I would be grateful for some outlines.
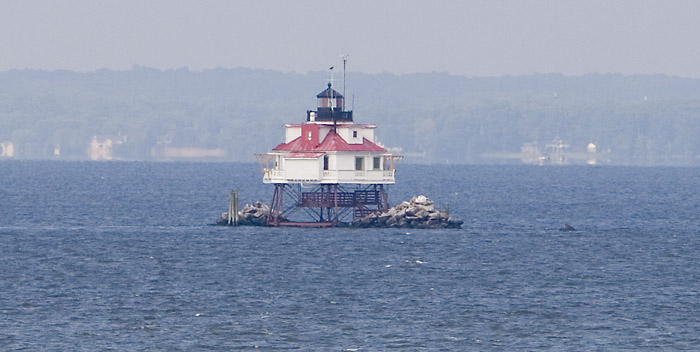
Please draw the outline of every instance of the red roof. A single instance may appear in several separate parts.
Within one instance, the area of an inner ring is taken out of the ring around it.
[[[301,136],[300,136],[288,143],[284,143],[280,144],[271,150],[276,151],[304,151],[304,150],[301,145],[303,142]]]
[[[377,127],[376,124],[366,124],[342,123],[338,123],[333,127],[338,128],[350,128],[354,127],[367,128],[371,128],[373,129]],[[308,123],[286,123],[282,125],[285,127],[301,127],[304,125],[308,125]],[[316,124],[319,125],[323,125],[327,126],[329,125],[333,125],[333,123],[332,122],[322,123],[317,122]]]
[[[320,144],[312,147],[304,144],[301,136],[288,143],[283,143],[272,149],[275,151],[306,152],[344,151],[365,152],[386,152],[386,149],[364,138],[362,144],[349,144],[339,135],[335,131],[331,130]]]

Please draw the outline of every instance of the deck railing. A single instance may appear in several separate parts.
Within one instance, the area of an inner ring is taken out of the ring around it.
[[[312,180],[300,180],[304,181],[326,183],[394,183],[394,170],[323,170],[319,177]],[[263,182],[273,183],[282,182],[280,183],[293,182],[301,181],[294,178],[284,170],[264,169]]]

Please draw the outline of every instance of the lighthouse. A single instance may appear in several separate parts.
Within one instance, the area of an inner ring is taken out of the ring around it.
[[[299,123],[288,123],[284,125],[285,140],[267,153],[257,155],[262,167],[263,183],[275,185],[268,220],[268,226],[290,225],[335,226],[344,221],[358,219],[374,212],[382,212],[388,208],[387,186],[395,183],[395,163],[402,157],[392,154],[378,142],[375,136],[376,124],[358,124],[353,121],[353,112],[345,109],[345,96],[332,88],[330,81],[325,89],[317,95],[317,110],[307,110],[306,121]]]

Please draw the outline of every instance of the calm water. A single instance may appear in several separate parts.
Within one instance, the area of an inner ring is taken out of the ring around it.
[[[114,351],[267,350],[373,351],[378,350],[700,350],[700,169],[688,168],[475,166],[419,166],[403,164],[397,175],[398,184],[390,188],[390,202],[396,203],[422,193],[466,222],[462,230],[387,230],[224,228],[210,226],[227,206],[228,189],[238,189],[243,202],[270,201],[272,187],[262,185],[256,164],[20,162],[0,161],[0,350]],[[567,222],[580,231],[563,233],[557,229]]]

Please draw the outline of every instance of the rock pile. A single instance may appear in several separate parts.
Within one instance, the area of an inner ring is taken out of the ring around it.
[[[363,228],[408,228],[429,229],[452,228],[461,228],[463,221],[451,218],[447,212],[435,209],[433,201],[422,195],[413,197],[409,203],[405,201],[398,205],[389,209],[382,213],[373,213],[344,226]],[[270,209],[268,205],[258,201],[252,204],[247,204],[242,210],[238,212],[238,224],[245,226],[267,226],[267,220],[270,213]],[[217,220],[217,225],[227,225],[227,219],[228,213],[222,213],[221,217]]]
[[[389,209],[382,213],[373,213],[351,223],[351,227],[372,227],[395,228],[411,228],[428,229],[451,228],[461,228],[463,221],[451,218],[447,212],[435,209],[433,201],[422,195],[413,197],[409,203],[405,201],[398,205]]]
[[[266,226],[268,217],[270,210],[269,206],[259,201],[252,204],[247,204],[243,209],[238,212],[238,224],[245,226]],[[217,221],[217,225],[227,225],[228,221],[228,213],[224,212],[221,217]]]

